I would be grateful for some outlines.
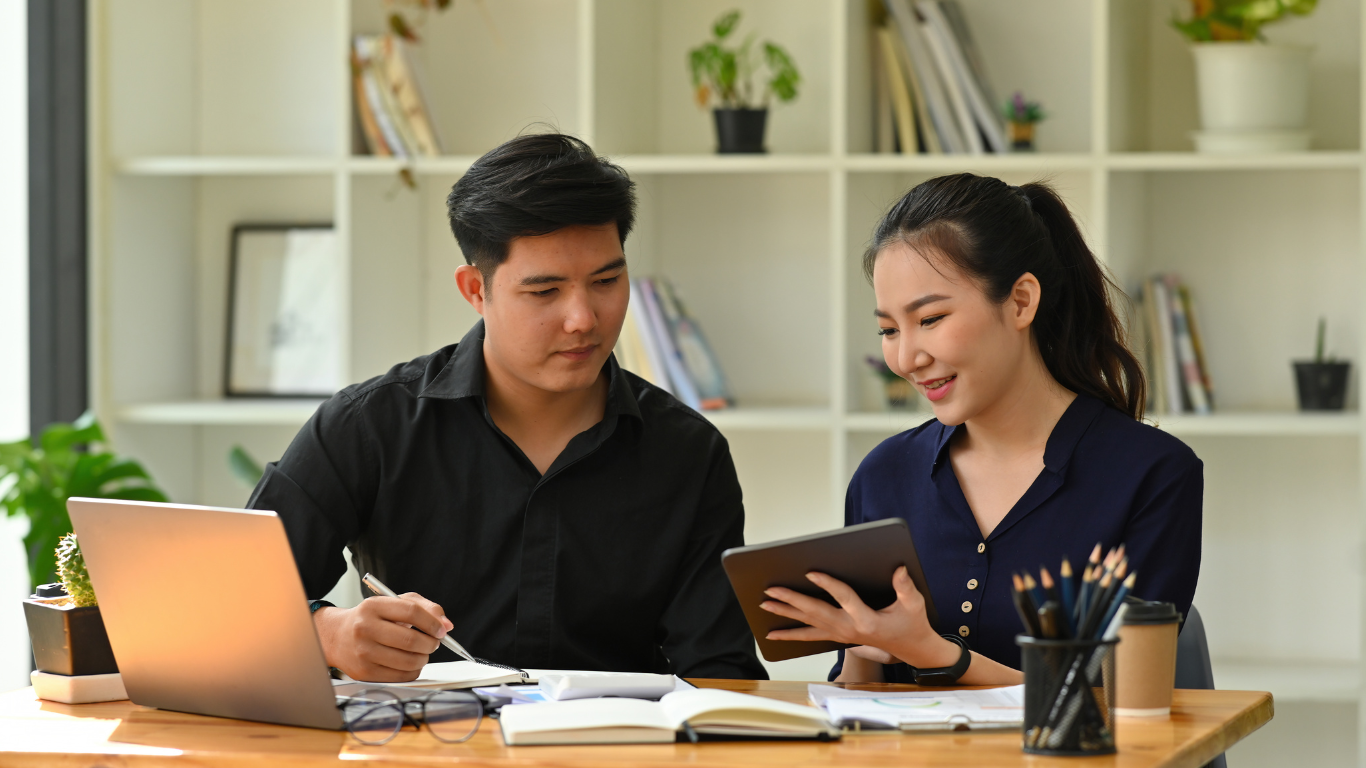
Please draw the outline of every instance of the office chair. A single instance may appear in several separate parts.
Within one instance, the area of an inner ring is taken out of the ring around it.
[[[1211,690],[1215,688],[1206,633],[1203,621],[1196,607],[1192,604],[1180,632],[1178,641],[1175,680],[1175,688]],[[1227,768],[1226,757],[1221,754],[1208,763],[1204,768]]]

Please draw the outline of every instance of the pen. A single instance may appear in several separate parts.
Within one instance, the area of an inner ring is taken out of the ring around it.
[[[400,597],[370,573],[366,573],[362,578],[362,582],[377,594],[388,597]],[[448,635],[440,639],[440,643],[466,660],[474,663],[478,663],[475,658],[458,643]],[[415,631],[421,631],[414,627]]]

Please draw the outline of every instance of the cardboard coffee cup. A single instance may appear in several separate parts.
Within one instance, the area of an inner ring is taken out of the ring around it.
[[[1180,616],[1173,604],[1157,602],[1127,603],[1119,634],[1120,642],[1116,651],[1116,715],[1123,717],[1157,717],[1170,715],[1176,664],[1176,655]]]

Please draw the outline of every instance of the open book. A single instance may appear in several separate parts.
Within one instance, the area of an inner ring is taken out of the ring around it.
[[[771,738],[839,738],[839,731],[831,725],[824,712],[817,708],[729,691],[710,689],[693,689],[667,694],[658,702],[635,699],[603,698],[509,706],[500,711],[500,721],[504,742],[509,745],[589,744],[612,743],[674,743],[679,732],[690,729],[697,734],[728,737]]]
[[[525,682],[520,674],[508,669],[463,661],[431,663],[424,666],[418,678],[412,681],[400,683],[375,683],[376,685],[434,689],[461,689],[486,686],[495,686],[505,683],[520,683]],[[343,675],[341,683],[361,682]]]

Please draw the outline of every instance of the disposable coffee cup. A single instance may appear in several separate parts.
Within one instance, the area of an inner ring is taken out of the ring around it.
[[[1180,616],[1173,604],[1160,602],[1128,602],[1119,634],[1120,642],[1116,651],[1116,714],[1121,717],[1164,717],[1170,714],[1176,667],[1176,655]]]

